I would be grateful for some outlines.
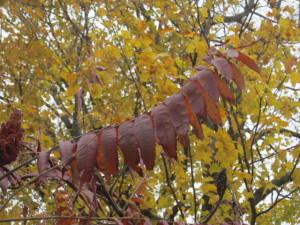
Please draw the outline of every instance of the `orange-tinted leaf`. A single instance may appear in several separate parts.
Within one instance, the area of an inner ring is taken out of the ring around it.
[[[92,176],[93,169],[95,164],[96,160],[98,145],[98,139],[96,134],[92,132],[90,132],[81,136],[80,140],[78,142],[77,153],[78,151],[77,158],[77,166],[80,177],[80,179],[81,183],[85,183],[89,182]]]
[[[191,79],[199,86],[205,99],[206,106],[207,110],[207,113],[212,120],[218,125],[222,125],[222,122],[219,109],[216,103],[208,94],[205,89],[202,85],[200,81],[196,78],[195,77]]]
[[[188,113],[187,110],[182,94],[179,92],[171,96],[166,99],[166,106],[169,112],[170,116],[179,136],[179,140],[180,142],[183,146],[187,146],[188,142],[189,121]]]
[[[68,166],[72,161],[74,158],[75,157],[71,157],[76,151],[76,147],[77,145],[75,141],[71,140],[68,140],[59,144],[58,149],[60,153],[61,157],[61,162],[62,162],[64,167]]]
[[[246,65],[250,68],[256,72],[260,74],[259,68],[258,67],[254,60],[251,59],[251,58],[244,54],[239,51],[235,50],[229,50],[225,52],[227,53],[227,55],[232,58],[235,58]]]
[[[230,65],[232,69],[233,73],[232,80],[242,89],[246,88],[245,87],[244,77],[243,76],[239,69],[232,63],[230,63]]]
[[[177,136],[175,127],[174,127],[168,111],[165,105],[160,103],[157,107],[152,110],[151,115],[153,119],[156,133],[156,135],[158,142],[163,148],[165,152],[169,157],[177,159],[177,155],[176,153],[177,149],[177,145],[176,136]]]
[[[117,130],[116,128],[112,126],[107,126],[109,127],[104,128],[101,133],[101,137],[99,145],[101,145],[99,151],[101,151],[101,162],[103,165],[103,172],[108,176],[112,174],[118,173],[118,163],[117,142]]]
[[[195,82],[191,81],[187,82],[182,88],[182,90],[187,97],[189,101],[190,102],[194,112],[196,113],[196,115],[206,121],[207,117],[205,100],[201,90]]]
[[[139,162],[139,157],[138,146],[134,133],[134,125],[133,121],[127,120],[120,125],[118,131],[118,143],[124,158],[125,163],[130,167],[140,174],[142,172],[141,168],[137,166]]]
[[[209,95],[213,100],[217,102],[219,98],[219,91],[217,83],[214,76],[213,75],[212,71],[208,69],[207,69],[200,71],[197,75],[198,80],[200,80],[203,86]]]
[[[232,73],[233,73],[228,61],[224,58],[218,58],[211,61],[212,66],[213,65],[220,71],[222,75],[223,75],[229,80],[233,79],[232,78]]]
[[[142,159],[146,167],[146,169],[151,170],[153,169],[155,162],[155,135],[152,121],[150,117],[147,113],[146,113],[136,118],[136,119],[134,123],[134,131],[141,154]]]
[[[212,71],[211,72],[215,79],[216,80],[219,91],[222,97],[227,100],[231,103],[233,104],[235,101],[234,95],[233,94],[230,88],[229,89],[229,85],[216,74]]]
[[[186,105],[189,117],[189,120],[192,125],[194,128],[196,132],[196,136],[200,139],[203,140],[204,138],[204,136],[201,124],[199,122],[198,118],[196,114],[193,110],[191,105],[187,97],[185,96],[184,95],[184,100]]]

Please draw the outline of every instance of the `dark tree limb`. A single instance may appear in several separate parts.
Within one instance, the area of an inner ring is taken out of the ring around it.
[[[236,15],[232,16],[226,16],[224,17],[224,21],[225,23],[240,22],[241,19],[249,14],[255,6],[256,5],[254,0],[249,0],[249,2],[247,2],[246,7],[245,5],[244,11]]]

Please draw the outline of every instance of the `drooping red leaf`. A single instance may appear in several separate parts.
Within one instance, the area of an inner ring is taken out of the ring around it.
[[[8,178],[6,177],[0,180],[0,188],[1,188],[4,195],[6,194],[8,186]],[[5,173],[0,167],[0,177],[4,176],[5,174]]]
[[[229,89],[229,85],[216,74],[212,71],[211,70],[212,75],[215,79],[217,83],[218,88],[221,96],[225,99],[229,101],[229,102],[233,104],[235,101],[234,95],[233,94],[230,88]]]
[[[14,185],[17,183],[20,185],[22,185],[22,183],[20,175],[16,172],[12,172],[8,177],[10,183]],[[4,170],[2,171],[10,172],[14,169],[8,165],[5,165],[0,168]]]
[[[164,220],[160,220],[157,224],[158,225],[169,225],[169,223],[168,222]]]
[[[215,59],[211,61],[212,65],[214,65],[221,73],[223,75],[229,80],[233,79],[232,78],[232,73],[233,73],[228,61],[224,58],[219,58]]]
[[[106,175],[110,176],[111,174],[115,174],[119,172],[118,167],[118,163],[117,142],[117,131],[116,127],[110,126],[108,126],[102,130],[101,135],[100,141],[99,145],[100,145],[99,151],[101,151],[101,162],[103,166],[103,171]]]
[[[226,53],[229,57],[234,58],[235,58],[239,61],[246,65],[250,68],[256,72],[260,74],[259,68],[258,67],[254,60],[252,59],[248,56],[244,54],[237,50],[227,50]]]
[[[193,80],[199,87],[200,88],[205,99],[205,100],[207,111],[208,116],[218,125],[222,125],[222,122],[219,109],[216,103],[208,94],[205,89],[202,85],[200,81],[197,78],[193,77],[190,79]]]
[[[113,221],[118,225],[123,225],[123,222],[120,220],[114,217],[111,217],[108,219]]]
[[[155,136],[154,129],[152,121],[150,117],[147,113],[144,114],[136,118],[134,124],[134,132],[140,151],[142,160],[145,165],[147,170],[152,170],[154,166],[155,162]]]
[[[47,151],[43,152],[38,152],[37,155],[37,161],[38,171],[40,176],[39,180],[42,182],[46,182],[46,181],[49,177],[50,179],[54,177],[55,177],[55,172],[52,170],[49,171],[45,173],[45,171],[49,170],[51,167],[50,163],[49,162],[49,157],[51,153],[51,151]]]
[[[191,104],[186,96],[184,96],[184,101],[186,105],[189,117],[189,120],[192,125],[194,128],[196,132],[196,136],[200,139],[203,140],[204,138],[203,130],[198,118],[196,114],[193,110]]]
[[[233,74],[232,79],[238,86],[239,87],[242,89],[246,88],[245,87],[244,77],[243,76],[239,69],[232,63],[230,63],[231,69],[232,67]]]
[[[76,152],[76,149],[77,145],[75,141],[71,140],[68,140],[59,144],[58,149],[60,153],[61,157],[61,161],[64,167],[68,166],[72,161],[75,158],[71,156]]]
[[[199,72],[198,72],[197,76],[198,80],[200,80],[203,86],[206,90],[209,95],[213,100],[217,102],[219,98],[219,91],[217,83],[214,76],[213,75],[212,71],[208,69],[205,69]]]
[[[199,118],[201,118],[205,121],[207,120],[207,116],[205,100],[201,90],[195,82],[191,81],[187,82],[182,88],[182,90],[187,97],[192,106],[193,110]]]
[[[179,136],[179,141],[182,145],[186,147],[188,143],[189,137],[188,139],[189,123],[189,119],[187,109],[183,98],[182,93],[179,92],[171,96],[166,99],[166,106],[169,112],[170,116]]]
[[[80,140],[78,141],[77,148],[77,153],[78,151],[77,158],[77,167],[79,174],[81,183],[85,183],[89,182],[92,176],[93,168],[95,164],[96,160],[98,145],[98,139],[96,134],[92,132],[90,132],[81,136]]]
[[[125,163],[134,170],[140,174],[142,173],[142,169],[136,165],[140,164],[139,163],[139,157],[138,146],[136,138],[134,132],[134,122],[129,120],[127,120],[120,125],[118,131],[118,143],[124,158]]]
[[[212,65],[212,60],[214,60],[214,58],[210,56],[206,56],[201,59],[206,62],[211,65]]]
[[[145,218],[141,220],[138,224],[139,225],[152,225],[152,224],[149,219]]]
[[[209,54],[210,53],[219,57],[225,57],[224,54],[219,51],[213,47],[212,46],[209,50]]]
[[[158,142],[163,148],[165,152],[169,157],[177,159],[177,145],[176,136],[177,136],[175,127],[174,126],[170,117],[170,115],[165,105],[166,104],[160,104],[152,110],[151,115],[153,119],[154,123],[155,131]]]

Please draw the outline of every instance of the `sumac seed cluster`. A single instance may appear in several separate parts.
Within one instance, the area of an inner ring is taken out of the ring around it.
[[[9,120],[5,123],[1,125],[0,132],[0,166],[6,165],[11,163],[11,162],[15,161],[18,155],[20,146],[20,142],[24,131],[25,130],[21,128],[21,118],[22,114],[20,110],[15,110],[12,114]]]

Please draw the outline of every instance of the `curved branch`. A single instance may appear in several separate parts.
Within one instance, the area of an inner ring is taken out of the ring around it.
[[[246,7],[245,6],[244,11],[236,15],[232,16],[225,16],[224,18],[224,22],[228,23],[235,22],[239,22],[241,19],[249,14],[255,6],[256,5],[254,0],[249,0],[249,2],[247,2]]]

